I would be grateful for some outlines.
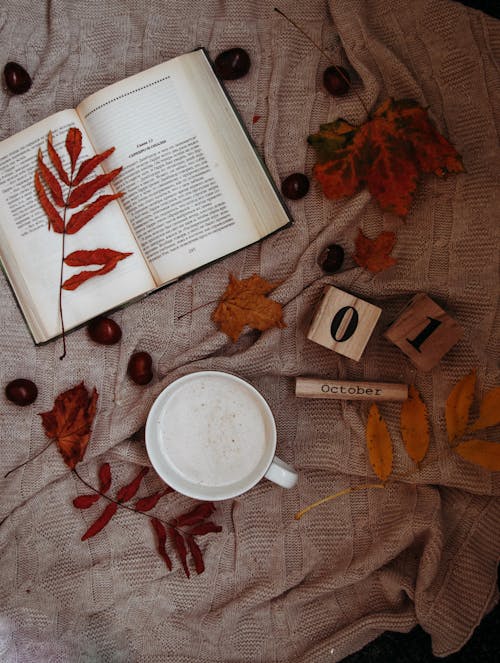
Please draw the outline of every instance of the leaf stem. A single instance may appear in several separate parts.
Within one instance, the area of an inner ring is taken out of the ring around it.
[[[370,119],[370,112],[360,95],[353,87],[350,80],[346,77],[339,66],[335,63],[333,61],[330,55],[309,36],[299,25],[276,7],[273,9],[290,23],[314,45],[328,60],[335,68],[340,77],[347,83],[349,87],[352,87],[353,91],[361,104],[367,115]]]
[[[39,456],[47,449],[51,446],[52,442],[52,439],[43,449],[33,456],[27,459],[27,460],[8,471],[4,476],[4,478],[6,478],[13,472],[35,459]]]
[[[375,484],[364,484],[359,486],[355,486],[344,489],[334,494],[332,494],[320,499],[304,508],[300,511],[295,514],[294,518],[297,520],[301,519],[304,515],[314,508],[339,497],[347,494],[353,492],[365,489],[373,489],[371,488],[384,489],[386,484]]]

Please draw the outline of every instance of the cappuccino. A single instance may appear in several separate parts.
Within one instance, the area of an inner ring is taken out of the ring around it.
[[[159,421],[159,452],[178,475],[190,483],[211,487],[221,487],[244,482],[262,467],[264,472],[274,452],[272,443],[273,435],[265,405],[249,385],[231,375],[206,373],[208,374],[195,374],[179,384],[166,400]]]

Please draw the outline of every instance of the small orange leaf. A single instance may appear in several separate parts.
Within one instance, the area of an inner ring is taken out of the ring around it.
[[[370,462],[375,473],[382,481],[386,481],[392,471],[392,464],[393,458],[392,443],[387,426],[378,409],[377,405],[373,403],[370,408],[366,428],[366,439]]]
[[[229,278],[229,284],[212,316],[212,320],[219,325],[220,329],[236,342],[242,332],[244,326],[248,325],[253,328],[262,331],[266,330],[272,327],[284,328],[286,326],[282,318],[283,313],[281,304],[265,296],[280,284],[277,283],[272,284],[256,274],[247,279],[239,280],[230,273]]]
[[[104,174],[98,175],[93,179],[78,186],[71,192],[67,204],[68,207],[73,208],[85,203],[100,189],[108,185],[121,171],[123,167],[120,167]]]
[[[396,237],[395,233],[387,231],[381,233],[373,240],[365,236],[360,229],[358,235],[355,241],[356,253],[352,256],[358,265],[376,273],[395,265],[397,261],[389,255],[392,250],[395,243]]]
[[[467,427],[470,409],[473,399],[476,380],[476,371],[474,370],[454,386],[447,399],[445,411],[446,422],[449,442],[452,443],[457,437],[461,437],[464,433]]]
[[[47,142],[47,150],[50,159],[53,165],[56,169],[60,178],[66,185],[70,185],[70,180],[62,164],[61,158],[55,148],[54,148],[52,140],[53,140],[51,131],[49,132]]]
[[[480,406],[480,411],[478,419],[468,428],[468,431],[475,431],[500,424],[500,387],[496,387],[485,394]]]
[[[102,195],[79,211],[73,214],[67,224],[66,229],[66,234],[73,234],[77,232],[91,220],[111,202],[123,196],[123,192],[118,192],[120,193]]]
[[[455,451],[463,458],[467,461],[481,466],[491,471],[500,471],[500,443],[487,441],[477,439],[473,439],[462,442],[455,447]]]
[[[95,387],[90,395],[82,382],[76,386],[58,395],[56,399],[52,410],[40,414],[46,435],[55,440],[65,463],[72,469],[83,459],[90,437],[90,433],[96,410],[98,395]]]
[[[49,229],[52,228],[57,233],[64,233],[64,222],[59,213],[49,199],[42,184],[38,170],[35,171],[34,180],[36,192],[40,203],[49,220]]]
[[[401,432],[404,444],[408,454],[413,461],[417,463],[421,462],[427,452],[430,437],[427,407],[426,407],[414,385],[409,385],[409,398],[402,404],[401,413]]]

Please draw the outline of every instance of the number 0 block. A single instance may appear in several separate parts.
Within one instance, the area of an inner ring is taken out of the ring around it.
[[[430,371],[440,360],[460,339],[463,333],[459,325],[425,293],[419,293],[409,302],[401,314],[391,326],[385,331],[384,336],[402,350],[409,358],[415,367],[423,371]]]
[[[381,309],[365,301],[332,286],[326,286],[307,335],[308,339],[326,347],[354,360],[359,361],[381,313]]]

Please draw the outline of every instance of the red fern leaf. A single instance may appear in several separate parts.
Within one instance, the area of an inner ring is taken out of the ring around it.
[[[112,478],[111,477],[111,471],[109,463],[105,463],[99,468],[99,473],[100,491],[105,494],[109,489],[111,485]]]
[[[74,275],[68,279],[62,284],[62,288],[66,290],[75,290],[83,283],[91,278],[108,273],[116,267],[117,263],[133,254],[130,253],[123,253],[107,249],[97,249],[90,251],[82,250],[73,252],[66,257],[63,261],[69,266],[103,265],[102,269],[92,270],[85,270]]]
[[[64,233],[64,221],[49,199],[42,184],[38,170],[35,172],[34,179],[35,187],[39,201],[49,221],[49,228],[51,228],[57,233]]]
[[[172,525],[168,530],[169,535],[172,543],[178,555],[184,569],[185,574],[189,579],[190,575],[189,569],[187,565],[187,552],[183,537]]]
[[[141,469],[137,476],[128,484],[122,487],[117,493],[116,497],[119,502],[124,502],[129,500],[134,497],[138,490],[141,482],[144,476],[148,473],[149,469],[150,468],[146,467]]]
[[[215,511],[215,505],[211,502],[205,502],[198,505],[192,510],[178,517],[176,522],[178,526],[194,525],[199,523],[209,516]]]
[[[189,530],[188,534],[198,536],[203,535],[214,532],[218,532],[222,531],[222,527],[210,521],[196,525],[190,530]]]
[[[81,509],[87,509],[98,501],[101,496],[97,493],[92,494],[78,496],[73,500],[73,504],[76,508]]]
[[[81,538],[82,542],[83,541],[90,538],[94,536],[102,530],[106,526],[117,511],[118,505],[114,502],[110,502],[106,507],[101,515],[88,529]]]
[[[57,179],[44,162],[41,149],[39,149],[37,158],[38,166],[40,174],[47,185],[51,193],[53,199],[56,204],[61,207],[64,207],[64,201],[61,187]]]
[[[151,521],[152,526],[157,536],[157,548],[159,553],[164,560],[169,570],[172,570],[172,564],[170,559],[166,551],[166,530],[163,524],[156,518],[152,518]]]
[[[186,536],[186,540],[188,544],[189,549],[193,558],[195,565],[196,572],[199,574],[203,573],[205,569],[202,552],[198,545],[192,536]]]
[[[71,164],[71,171],[73,174],[76,164],[77,160],[80,154],[82,146],[82,135],[80,130],[75,127],[71,127],[68,131],[66,138],[66,148],[70,158]]]
[[[74,213],[67,224],[66,231],[69,234],[73,234],[77,232],[91,220],[112,201],[119,198],[123,195],[123,191],[115,194],[107,194],[101,196],[78,212]]]
[[[121,171],[123,167],[120,167],[105,174],[98,175],[93,179],[80,185],[71,192],[67,203],[69,208],[74,208],[85,203],[100,189],[108,185]]]
[[[100,154],[98,154],[82,162],[79,169],[77,174],[73,181],[73,185],[76,186],[82,182],[85,177],[86,177],[101,163],[114,152],[115,148],[112,147]]]
[[[52,134],[50,131],[48,135],[47,145],[47,149],[50,159],[58,174],[60,178],[66,185],[70,186],[70,180],[63,166],[59,155],[53,145],[52,140]]]
[[[146,512],[150,510],[156,506],[161,497],[173,491],[171,487],[167,486],[166,488],[150,496],[138,500],[134,507],[136,511]]]

